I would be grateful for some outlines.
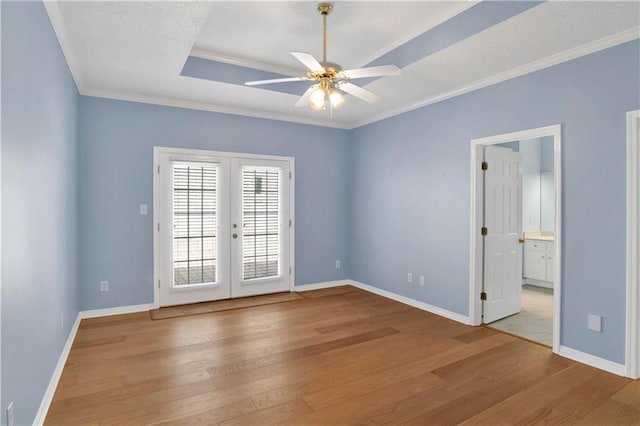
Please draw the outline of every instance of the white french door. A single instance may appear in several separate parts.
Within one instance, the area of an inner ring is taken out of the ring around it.
[[[232,195],[231,199],[232,235],[231,245],[232,259],[232,297],[237,297],[285,291],[289,290],[290,267],[289,262],[289,231],[290,227],[288,186],[289,178],[289,164],[285,161],[242,159],[234,158],[232,162]]]
[[[502,147],[490,146],[484,148],[484,160],[488,166],[484,173],[484,226],[489,230],[484,238],[484,287],[483,291],[486,296],[484,303],[484,322],[489,323],[521,311],[522,259],[522,247],[519,242],[522,227],[521,200],[521,192],[520,153]]]
[[[291,159],[253,156],[243,157],[232,154],[162,148],[156,148],[155,155],[156,166],[154,184],[154,217],[156,221],[154,245],[156,285],[154,301],[157,306],[167,306],[286,291],[290,289],[291,266],[290,235],[291,230],[290,211]]]

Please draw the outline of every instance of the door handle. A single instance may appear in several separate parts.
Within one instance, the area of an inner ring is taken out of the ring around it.
[[[234,239],[238,237],[239,236],[235,233],[232,235]]]

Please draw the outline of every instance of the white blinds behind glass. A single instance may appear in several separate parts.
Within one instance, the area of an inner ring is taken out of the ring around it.
[[[280,168],[245,166],[242,170],[242,231],[242,254],[243,279],[246,280],[276,276],[280,275],[280,198],[281,172]]]
[[[215,282],[217,265],[217,186],[218,166],[214,164],[206,164],[173,162],[173,262],[174,282],[175,286]]]

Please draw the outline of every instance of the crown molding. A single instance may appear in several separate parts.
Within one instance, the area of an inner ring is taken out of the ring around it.
[[[69,69],[78,91],[81,92],[83,85],[78,63],[73,53],[69,39],[66,32],[66,28],[59,7],[58,0],[50,0],[42,2],[46,10],[64,56],[68,65]]]
[[[426,25],[419,30],[411,33],[404,37],[396,40],[367,58],[354,68],[360,68],[365,66],[386,54],[441,24],[481,2],[478,0],[467,0],[460,3],[455,7],[449,10],[434,16],[426,22]]]
[[[181,108],[228,114],[295,123],[347,130],[351,127],[347,124],[322,120],[317,120],[283,114],[270,113],[241,108],[237,108],[206,103],[173,99],[161,97],[156,97],[96,89],[86,89],[80,90],[80,94],[86,96],[110,99],[133,102],[150,104]]]
[[[553,66],[611,47],[640,38],[640,27],[635,27],[595,41],[531,62],[471,83],[441,94],[376,115],[367,118],[354,123],[351,129],[356,128],[442,101],[467,93]]]
[[[208,60],[220,62],[233,65],[265,71],[288,76],[298,76],[307,72],[291,68],[263,63],[261,62],[243,58],[234,58],[201,49],[193,48],[188,56],[190,56]]]

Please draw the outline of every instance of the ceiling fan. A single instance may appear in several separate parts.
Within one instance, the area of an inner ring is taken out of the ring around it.
[[[316,8],[323,18],[323,62],[318,62],[310,53],[298,52],[289,52],[309,69],[306,76],[253,81],[246,82],[245,85],[252,86],[267,84],[301,81],[311,81],[315,82],[302,96],[294,106],[300,107],[308,104],[313,108],[319,110],[325,110],[328,104],[333,108],[340,106],[345,101],[340,91],[348,93],[368,103],[373,103],[381,100],[379,96],[347,81],[353,79],[371,77],[379,77],[400,74],[400,69],[394,65],[386,65],[347,70],[343,70],[338,64],[326,61],[326,38],[327,29],[326,20],[333,7],[332,3],[320,3]]]

